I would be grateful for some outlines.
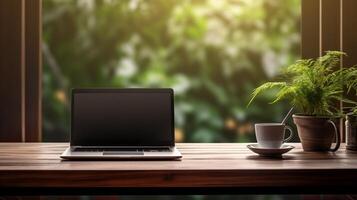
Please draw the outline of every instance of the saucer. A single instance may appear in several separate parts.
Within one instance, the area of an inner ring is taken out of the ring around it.
[[[279,157],[283,154],[288,152],[294,148],[296,147],[289,145],[282,145],[281,148],[276,148],[278,149],[272,148],[262,148],[257,145],[259,144],[250,144],[246,147],[255,153],[259,154],[260,156],[273,157]]]

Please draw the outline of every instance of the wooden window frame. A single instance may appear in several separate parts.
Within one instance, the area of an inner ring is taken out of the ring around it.
[[[42,0],[1,0],[0,5],[0,84],[0,142],[37,142],[41,141],[42,131],[42,101],[41,89],[42,68],[41,45],[42,23],[41,15],[42,13]]]
[[[41,45],[42,27],[42,0],[0,0],[0,53],[1,57],[0,64],[0,142],[8,141],[13,142],[37,142],[41,141],[42,133],[42,68]],[[301,0],[301,54],[302,58],[314,58],[321,55],[328,50],[338,50],[346,52],[349,56],[343,58],[340,67],[345,66],[351,66],[357,63],[357,28],[357,14],[354,10],[357,6],[357,0]],[[344,125],[341,122],[341,131]],[[343,134],[340,135],[344,138]]]
[[[336,50],[345,52],[349,56],[345,57],[341,57],[341,62],[339,68],[356,65],[357,61],[357,37],[354,36],[357,34],[357,13],[354,8],[357,8],[357,0],[302,0],[301,12],[302,14],[301,19],[301,52],[302,58],[315,58],[322,55],[329,50]],[[340,125],[340,133],[344,133],[344,124],[341,118]],[[345,134],[341,134],[342,141],[345,141]],[[344,106],[342,102],[339,102],[340,110]]]

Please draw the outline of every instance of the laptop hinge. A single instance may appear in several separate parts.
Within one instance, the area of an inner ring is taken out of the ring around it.
[[[123,149],[123,150],[138,149],[168,149],[172,151],[175,147],[173,146],[134,146],[136,147],[130,146],[119,146],[121,147],[115,146],[109,146],[111,147],[105,146],[106,147],[100,146],[71,146],[70,148],[72,151],[82,149],[100,149],[104,150],[109,149],[107,150],[114,149],[118,150]]]

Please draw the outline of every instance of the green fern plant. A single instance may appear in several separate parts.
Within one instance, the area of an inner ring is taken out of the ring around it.
[[[339,63],[341,56],[345,56],[345,53],[337,51],[328,51],[325,55],[316,59],[305,59],[297,61],[283,70],[283,75],[285,75],[288,80],[281,82],[269,82],[265,83],[254,90],[250,102],[247,104],[250,105],[257,96],[264,91],[276,88],[278,89],[275,99],[270,103],[275,103],[284,100],[288,100],[297,109],[305,115],[324,116],[329,116],[339,114],[339,110],[336,105],[336,101],[341,101],[356,104],[343,96],[343,90],[345,86],[350,90],[356,89],[357,83],[356,79],[357,75],[357,71],[355,67],[349,68],[345,68],[338,70],[333,70]]]
[[[357,94],[357,68],[355,65],[354,67],[347,69],[344,72],[344,74],[346,82],[347,93],[351,95],[351,96],[354,95],[356,96]],[[357,115],[357,105],[355,105],[355,106],[352,110],[352,114]]]

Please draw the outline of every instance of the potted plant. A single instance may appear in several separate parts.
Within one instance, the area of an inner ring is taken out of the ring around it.
[[[339,63],[340,59],[345,53],[337,51],[328,51],[325,55],[316,59],[307,59],[299,60],[285,69],[283,74],[286,76],[286,81],[278,82],[269,82],[265,83],[254,90],[250,101],[248,105],[254,100],[257,95],[266,90],[277,88],[276,98],[271,103],[275,103],[285,99],[289,101],[295,109],[301,112],[293,115],[294,122],[297,126],[299,138],[305,151],[337,151],[340,145],[340,137],[335,123],[340,119],[342,115],[338,107],[338,101],[354,103],[343,96],[343,87],[352,82],[349,71],[356,71],[356,68],[334,70]],[[336,139],[336,146],[331,150],[331,145],[335,137]]]

